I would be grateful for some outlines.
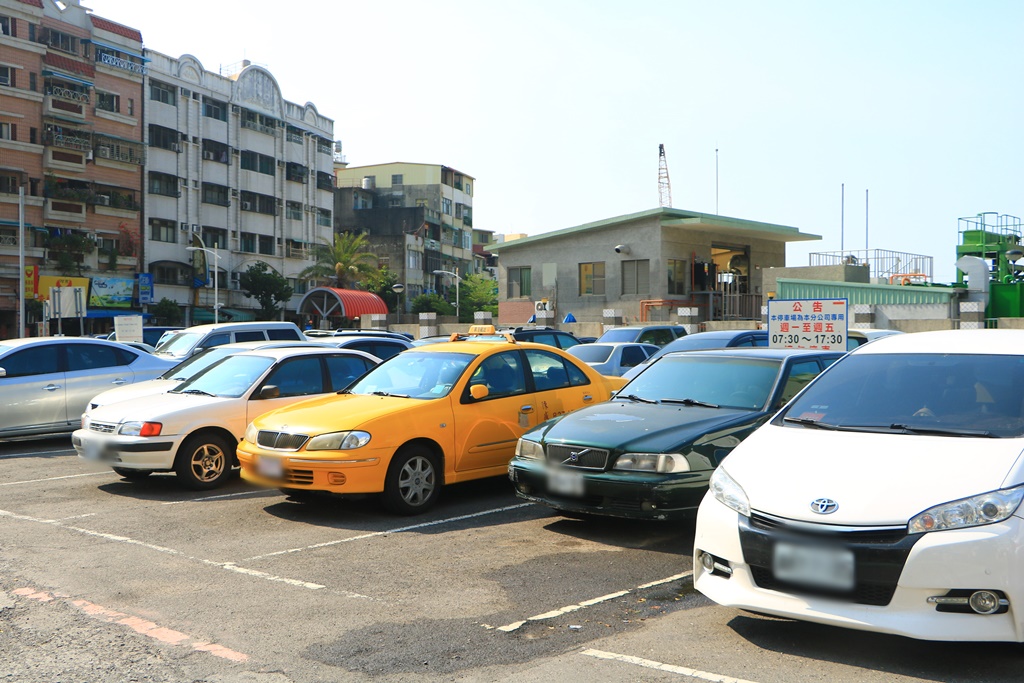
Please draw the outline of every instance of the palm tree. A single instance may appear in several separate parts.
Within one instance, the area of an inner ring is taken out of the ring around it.
[[[338,288],[346,288],[377,270],[377,256],[367,251],[368,242],[366,233],[346,232],[334,235],[333,245],[326,241],[314,247],[316,262],[299,273],[298,278],[305,280],[315,280],[319,284],[327,283],[333,280]]]

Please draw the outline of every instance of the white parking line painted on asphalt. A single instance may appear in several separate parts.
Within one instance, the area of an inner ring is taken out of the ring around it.
[[[279,492],[275,490],[260,489],[260,490],[249,491],[229,494],[224,494],[199,498],[174,501],[163,502],[162,505],[174,505],[186,503],[190,503],[238,497],[260,495],[265,497],[274,496],[280,496]]]
[[[588,649],[581,652],[581,654],[601,659],[623,662],[647,668],[681,675],[714,683],[755,683],[748,680],[727,676],[659,662],[632,656],[613,653],[592,649]]]
[[[391,534],[420,529],[464,520],[522,508],[532,506],[532,503],[524,503],[485,511],[438,520],[376,532],[301,547],[245,558],[246,562],[305,551],[317,549],[350,542],[384,536]]]
[[[112,470],[108,471],[70,475],[63,476],[21,481],[0,483],[0,486],[10,486],[44,482],[83,477],[103,475],[111,475],[113,474]]]
[[[629,594],[636,591],[642,590],[692,576],[692,571],[687,571],[682,573],[640,585],[632,589],[626,589],[602,596],[563,607],[502,626],[496,628],[500,631],[507,632],[513,632],[530,621],[539,621],[553,618]]]
[[[6,511],[0,509],[0,516],[21,521],[50,525],[73,532],[110,541],[131,545],[197,562],[229,571],[253,577],[312,590],[324,589],[326,586],[314,583],[272,575],[261,571],[248,569],[229,562],[220,562],[194,557],[172,548],[165,547],[126,537],[63,524],[60,520],[38,518]],[[346,596],[365,598],[363,595],[341,591]]]
[[[57,454],[67,454],[71,455],[77,453],[73,447],[69,446],[68,448],[64,449],[45,451],[36,451],[21,453],[16,453],[0,455],[0,459],[16,458],[23,457],[33,457],[42,455]]]

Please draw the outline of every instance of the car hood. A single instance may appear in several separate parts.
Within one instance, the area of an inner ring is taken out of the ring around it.
[[[553,423],[546,423],[527,438],[535,438],[542,435],[546,442],[579,444],[611,450],[660,453],[670,452],[711,432],[736,425],[755,421],[765,413],[744,410],[663,404],[659,405],[617,401],[610,401],[571,412]]]
[[[429,401],[391,396],[380,396],[356,394],[331,394],[307,400],[263,414],[253,422],[259,430],[283,431],[313,435],[330,432],[357,429],[378,418],[415,410],[434,401],[448,401],[447,396]]]
[[[245,404],[243,399],[201,395],[195,394],[157,393],[99,406],[89,412],[90,420],[115,424],[124,421],[156,421],[163,422],[165,426],[165,433],[175,433],[173,425],[184,422],[197,415],[214,416],[223,412],[225,404],[236,403],[244,416]]]
[[[123,401],[133,400],[141,397],[159,394],[169,391],[182,382],[175,380],[153,379],[107,390],[99,394],[90,401],[90,405],[94,404],[101,406]]]
[[[751,509],[790,519],[829,524],[870,525],[904,524],[913,516],[933,506],[1009,486],[1020,481],[1019,459],[1024,445],[1024,439],[992,439],[825,431],[766,424],[740,444],[721,464],[747,494]],[[834,514],[822,515],[811,512],[812,500],[829,497],[839,505]]]

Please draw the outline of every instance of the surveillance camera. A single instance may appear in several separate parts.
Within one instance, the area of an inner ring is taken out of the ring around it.
[[[614,247],[614,252],[622,254],[630,254],[630,247],[627,245],[621,244]]]

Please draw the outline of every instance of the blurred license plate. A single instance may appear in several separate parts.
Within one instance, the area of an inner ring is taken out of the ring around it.
[[[778,542],[774,546],[773,572],[776,579],[787,582],[816,588],[845,591],[853,590],[855,583],[855,565],[853,552],[849,549],[834,547],[824,547]]]
[[[558,469],[550,469],[548,472],[548,488],[551,493],[568,496],[581,497],[584,495],[584,479],[582,473],[570,470]]]
[[[101,459],[103,452],[102,444],[97,440],[82,438],[81,443],[84,458],[95,460]]]
[[[284,474],[282,461],[278,458],[261,457],[257,458],[256,467],[257,473],[264,477],[271,479],[282,479]]]

